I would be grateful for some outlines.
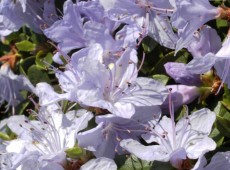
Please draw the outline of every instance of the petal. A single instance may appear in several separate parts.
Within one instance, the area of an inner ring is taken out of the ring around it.
[[[158,145],[152,146],[145,146],[134,140],[131,139],[121,140],[120,146],[124,148],[126,150],[132,154],[133,154],[139,158],[148,161],[152,161],[156,160],[165,162],[169,160],[169,154],[164,151],[162,147]]]
[[[81,166],[80,170],[117,170],[117,165],[115,163],[112,159],[110,159],[103,157],[99,157],[101,158],[93,159],[92,159],[83,165]]]
[[[192,129],[197,131],[202,132],[206,134],[210,134],[213,124],[214,123],[216,118],[216,114],[208,109],[204,108],[202,109],[201,109],[192,113],[189,117],[191,126],[192,126]]]
[[[229,170],[230,168],[230,152],[228,151],[226,152],[218,152],[212,157],[211,162],[203,169],[206,170]]]
[[[208,72],[215,63],[216,61],[215,55],[213,53],[209,53],[202,57],[199,57],[193,58],[193,60],[188,63],[186,67],[186,70],[191,73],[194,74],[200,74]]]
[[[215,149],[216,148],[216,144],[212,139],[208,137],[204,137],[203,139],[198,141],[199,142],[195,141],[193,142],[195,143],[188,143],[188,147],[187,145],[186,150],[188,158],[193,159],[197,159],[202,155],[206,153]]]
[[[160,44],[166,47],[171,49],[175,49],[178,38],[176,34],[174,32],[167,16],[162,16],[158,15],[153,12],[149,14],[151,19],[149,23],[148,32],[150,36],[154,39]]]

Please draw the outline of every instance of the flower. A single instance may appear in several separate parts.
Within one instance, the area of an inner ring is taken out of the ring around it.
[[[8,126],[12,131],[18,135],[18,138],[9,142],[6,147],[7,153],[13,153],[13,156],[18,156],[18,162],[11,162],[12,166],[11,168],[25,167],[30,166],[30,168],[46,168],[51,167],[63,170],[63,168],[66,164],[66,155],[65,150],[74,147],[76,140],[76,136],[77,132],[87,127],[88,121],[92,118],[92,114],[87,111],[80,110],[76,112],[69,112],[65,114],[58,112],[51,112],[43,108],[41,108],[39,113],[32,112],[37,119],[32,121],[28,120],[25,116],[13,116],[9,118],[8,122]],[[33,164],[30,164],[32,160]]]
[[[84,132],[78,134],[77,137],[78,141],[78,145],[84,148],[93,152],[96,157],[101,157],[114,158],[115,154],[122,154],[126,153],[119,145],[121,140],[131,138],[139,141],[140,135],[147,132],[146,127],[146,122],[154,117],[156,122],[161,113],[160,107],[154,106],[156,107],[146,107],[138,108],[135,115],[130,119],[124,118],[109,114],[102,116],[97,116],[96,119],[97,127]]]
[[[136,47],[136,40],[139,36],[139,30],[135,25],[129,26],[127,25],[118,31],[117,31],[119,24],[111,20],[106,16],[102,7],[97,0],[95,1],[74,3],[70,0],[67,0],[64,5],[64,14],[63,19],[56,21],[51,27],[44,30],[44,34],[49,38],[58,43],[58,47],[61,52],[67,53],[72,50],[92,46],[95,44],[100,44],[106,53],[114,53],[121,52],[123,48],[132,47]]]
[[[155,145],[145,146],[139,143],[138,141],[131,139],[122,140],[120,144],[122,147],[139,158],[144,160],[151,161],[157,160],[165,162],[170,161],[173,166],[179,169],[182,168],[182,162],[187,159],[196,159],[208,151],[216,149],[216,143],[210,138],[208,136],[210,133],[214,122],[216,117],[215,113],[207,109],[202,109],[192,113],[191,115],[187,115],[178,121],[175,126],[174,117],[171,110],[171,119],[165,116],[164,115],[160,122],[155,124],[154,128],[149,128],[149,133],[142,135],[145,141],[149,143],[153,142],[157,143]]]
[[[42,33],[41,27],[47,27],[53,23],[57,18],[56,9],[55,10],[54,0],[43,0],[39,1],[33,0],[17,0],[13,1],[3,0],[0,3],[0,26],[1,24],[0,31],[1,35],[4,36],[9,35],[10,33],[18,31],[22,26],[26,24],[29,27],[34,31],[38,33]]]
[[[207,54],[208,53],[214,53],[214,54],[218,52],[219,49],[220,51],[221,45],[221,40],[216,30],[206,25],[203,25],[200,30],[194,33],[193,39],[192,41],[187,48],[194,58],[197,57],[201,57]]]
[[[229,35],[228,35],[218,52],[216,54],[212,53],[208,53],[205,55],[201,57],[197,57],[193,58],[193,60],[188,63],[186,67],[186,70],[193,74],[201,74],[207,72],[211,69],[212,66],[214,66],[217,72],[217,75],[221,78],[222,82],[223,83],[219,86],[221,87],[223,84],[224,83],[228,84],[228,87],[230,87],[230,78],[228,73],[229,73],[230,62],[229,55],[230,39]],[[220,88],[219,89],[217,93],[219,92]]]
[[[15,75],[10,68],[8,64],[5,64],[1,66],[0,71],[0,88],[2,89],[0,93],[0,104],[1,106],[4,102],[5,100],[8,104],[6,106],[6,111],[8,111],[9,107],[12,106],[13,110],[13,115],[15,112],[14,107],[16,106],[24,99],[20,93],[21,90],[26,90],[32,92],[34,92],[35,88],[34,87],[26,77],[22,75]]]
[[[157,1],[149,0],[151,1],[141,0],[112,0],[108,2],[107,0],[100,0],[100,2],[104,8],[107,12],[110,19],[123,23],[129,24],[131,25],[135,24],[142,29],[141,34],[142,38],[149,35],[162,45],[166,47],[174,49],[175,47],[175,43],[178,39],[177,35],[173,31],[169,21],[168,16],[172,16],[171,15],[174,10],[173,8],[174,4],[173,1]],[[141,42],[141,37],[140,40]]]
[[[159,82],[149,78],[139,77],[137,79],[136,52],[133,48],[128,48],[120,55],[118,59],[111,60],[111,58],[103,58],[103,51],[100,45],[96,45],[89,48],[85,48],[72,55],[70,63],[66,67],[65,72],[56,70],[56,75],[62,88],[66,93],[67,99],[73,102],[78,102],[81,106],[86,107],[100,108],[101,109],[106,110],[118,116],[129,118],[135,113],[135,106],[150,106],[161,105],[165,99],[168,93],[165,87]]]
[[[180,0],[176,2],[176,9],[172,15],[170,19],[172,23],[173,27],[174,27],[179,30],[178,31],[179,39],[176,44],[176,52],[183,48],[183,47],[187,47],[191,42],[193,38],[194,32],[198,29],[204,24],[210,20],[217,18],[220,14],[220,12],[219,8],[215,7],[210,4],[208,0]]]
[[[200,85],[201,83],[200,79],[200,75],[196,74],[192,74],[187,71],[186,68],[186,64],[182,63],[172,62],[167,62],[164,66],[167,74],[175,80],[175,82],[185,85]]]
[[[176,109],[183,105],[185,105],[191,103],[193,101],[200,95],[199,88],[195,86],[177,85],[169,85],[165,86],[170,90],[170,93],[164,102],[161,106],[162,110],[163,108],[165,109],[166,107],[168,111],[169,105],[169,101],[172,102],[173,102],[174,109]]]
[[[226,170],[230,169],[230,152],[228,151],[226,152],[217,152],[212,158],[209,164],[207,166],[207,161],[205,157],[203,156],[199,158],[199,159],[192,170],[218,170],[216,169]]]

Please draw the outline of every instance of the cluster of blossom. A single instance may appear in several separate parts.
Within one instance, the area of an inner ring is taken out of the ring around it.
[[[12,106],[13,110],[23,99],[20,90],[26,90],[38,96],[39,101],[38,105],[31,97],[37,111],[29,110],[30,118],[22,115],[14,115],[2,121],[0,125],[1,133],[6,133],[9,129],[16,135],[15,140],[0,139],[0,169],[7,170],[52,170],[76,169],[89,170],[109,170],[118,169],[113,159],[117,155],[132,154],[143,160],[150,161],[170,162],[173,167],[177,169],[211,170],[220,169],[230,169],[230,152],[219,152],[214,155],[208,165],[204,155],[208,152],[216,149],[216,143],[209,136],[216,118],[216,114],[208,109],[204,108],[189,114],[188,109],[181,119],[175,124],[174,109],[191,102],[200,95],[199,87],[201,83],[200,74],[206,73],[214,67],[223,83],[216,89],[212,89],[213,93],[218,93],[224,82],[230,87],[230,77],[229,72],[230,62],[228,54],[230,49],[230,37],[227,37],[223,44],[216,31],[210,27],[203,24],[215,18],[229,19],[230,13],[227,8],[212,6],[208,0],[106,0],[79,1],[65,0],[62,12],[56,9],[54,0],[1,0],[0,5],[0,36],[6,36],[19,30],[24,24],[37,33],[43,34],[56,44],[57,53],[53,56],[53,60],[65,69],[59,69],[49,64],[49,68],[54,71],[62,92],[56,92],[51,85],[41,82],[34,87],[24,75],[16,75],[12,72],[8,63],[2,64],[0,72],[0,105],[7,102],[6,111]],[[142,62],[138,63],[137,49],[146,36],[150,36],[162,46],[175,50],[175,54],[184,47],[192,54],[193,58],[188,64],[169,62],[164,65],[166,71],[179,85],[165,85],[151,78],[139,77],[138,74],[145,60],[144,51]],[[71,158],[67,153],[74,148],[82,148],[81,152],[92,151],[93,157],[83,159],[79,157]],[[63,101],[68,101],[74,104],[64,112],[63,107]],[[165,108],[170,112],[168,116],[162,114],[161,108]],[[87,128],[90,121],[95,120],[94,128]],[[82,109],[76,110],[72,109],[78,104]],[[192,165],[190,161],[196,159],[196,164]],[[12,112],[17,114],[17,109]]]

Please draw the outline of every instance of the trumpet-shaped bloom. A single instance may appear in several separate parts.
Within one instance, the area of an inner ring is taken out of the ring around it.
[[[66,155],[65,150],[74,147],[76,140],[76,136],[77,132],[87,127],[88,121],[92,118],[92,114],[86,111],[70,112],[65,114],[58,112],[51,112],[41,107],[39,114],[34,113],[38,120],[30,121],[24,116],[15,116],[11,117],[8,121],[8,125],[11,130],[18,135],[18,138],[9,142],[9,143],[6,147],[6,151],[9,153],[14,153],[14,155],[18,156],[18,162],[12,162],[12,168],[25,167],[30,166],[30,168],[34,168],[45,169],[49,167],[54,167],[58,169],[62,169],[66,162]],[[32,161],[34,164],[27,163]]]
[[[178,29],[179,36],[179,40],[177,42],[176,48],[176,52],[183,48],[188,46],[191,42],[193,38],[194,32],[198,29],[204,24],[210,20],[214,19],[218,16],[220,12],[218,8],[211,5],[208,0],[180,0],[176,2],[177,9],[176,10],[173,14],[171,18],[172,25],[176,28]]]
[[[179,108],[180,106],[188,104],[195,100],[200,94],[199,92],[199,88],[195,86],[177,85],[167,85],[166,87],[171,91],[167,98],[161,106],[161,108],[169,108],[169,97],[171,102],[172,100],[175,109]]]
[[[185,85],[197,85],[201,84],[200,77],[198,74],[193,74],[189,73],[186,69],[186,64],[183,63],[169,62],[164,65],[167,74],[175,80],[175,82]]]
[[[84,148],[93,152],[96,157],[101,157],[114,158],[115,154],[122,154],[126,153],[119,145],[121,140],[126,139],[132,139],[139,140],[140,135],[147,132],[146,127],[148,125],[145,125],[147,121],[153,118],[156,118],[155,122],[159,118],[161,111],[159,107],[155,106],[156,107],[148,107],[144,109],[139,108],[135,115],[130,119],[123,118],[112,115],[98,116],[96,118],[96,122],[98,126],[92,129],[78,134],[77,138],[79,146]]]
[[[206,54],[205,56],[199,57],[195,57],[192,61],[187,64],[186,69],[191,73],[196,74],[200,74],[204,73],[208,71],[214,66],[217,72],[217,75],[221,78],[222,82],[222,84],[224,83],[228,84],[228,87],[230,87],[230,78],[228,72],[229,74],[230,61],[229,54],[230,40],[229,36],[228,36],[222,45],[221,49],[215,54],[211,53]]]
[[[202,109],[195,112],[188,116],[188,115],[181,119],[175,124],[173,118],[169,119],[168,117],[164,116],[159,123],[155,124],[153,128],[149,129],[149,133],[141,136],[149,143],[153,142],[157,145],[145,146],[141,144],[135,140],[131,139],[122,140],[120,145],[125,149],[139,158],[145,160],[152,161],[156,160],[165,162],[170,161],[173,166],[180,169],[182,164],[182,161],[188,159],[196,159],[205,153],[216,148],[215,142],[210,138],[208,136],[210,133],[214,122],[216,117],[215,113],[207,109]]]
[[[71,0],[67,0],[64,5],[64,14],[63,19],[56,22],[49,28],[44,31],[45,35],[49,38],[58,43],[58,46],[61,51],[68,52],[71,50],[86,47],[88,47],[97,43],[101,45],[105,51],[112,52],[122,51],[122,49],[128,47],[136,45],[136,40],[139,36],[139,30],[135,25],[129,26],[127,25],[115,34],[115,30],[120,26],[115,22],[108,19],[108,18],[104,13],[102,6],[96,1],[85,2],[81,2],[74,4]]]
[[[175,43],[178,39],[176,34],[173,31],[171,26],[169,22],[168,16],[170,16],[174,10],[173,7],[175,4],[171,1],[156,1],[152,0],[148,1],[142,0],[138,0],[134,1],[130,0],[109,0],[111,1],[104,0],[100,0],[100,2],[108,13],[109,17],[113,20],[124,23],[129,24],[137,24],[142,30],[141,34],[144,36],[149,35],[162,45],[174,49],[175,47]]]
[[[136,52],[132,49],[127,48],[121,56],[120,56],[118,60],[114,62],[107,65],[107,67],[100,62],[104,60],[100,58],[102,53],[100,50],[95,48],[94,53],[90,53],[90,55],[94,56],[94,60],[87,57],[75,58],[72,57],[73,64],[69,66],[69,70],[67,70],[59,75],[58,74],[59,81],[63,90],[70,94],[70,98],[67,100],[78,102],[84,106],[89,106],[108,110],[110,112],[118,116],[127,118],[132,116],[135,112],[135,106],[148,106],[161,105],[165,99],[167,94],[167,89],[160,83],[152,79],[148,78],[137,78],[137,72],[136,63],[134,63],[132,58]],[[81,54],[85,52],[84,49]]]
[[[199,31],[195,32],[194,36],[192,41],[187,48],[190,53],[191,51],[191,53],[194,58],[197,57],[201,57],[207,54],[208,53],[214,53],[214,54],[218,52],[219,49],[220,51],[221,45],[221,40],[215,29],[212,28],[206,25],[204,25]]]
[[[34,31],[38,33],[42,33],[42,27],[47,27],[53,23],[57,18],[56,10],[54,6],[54,0],[43,0],[39,1],[33,0],[17,0],[13,1],[3,0],[0,3],[0,32],[2,36],[5,36],[11,33],[19,30],[23,25],[27,25],[28,26]]]

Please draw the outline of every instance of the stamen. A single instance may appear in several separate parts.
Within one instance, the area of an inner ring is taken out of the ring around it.
[[[141,63],[137,71],[138,73],[140,71],[144,63],[145,59],[145,52],[143,50],[143,54]]]
[[[171,120],[172,126],[173,135],[172,133],[173,137],[173,146],[174,150],[176,146],[176,132],[175,128],[174,113],[174,108],[172,98],[172,93],[171,95],[172,90],[173,89],[169,88],[169,108]]]

